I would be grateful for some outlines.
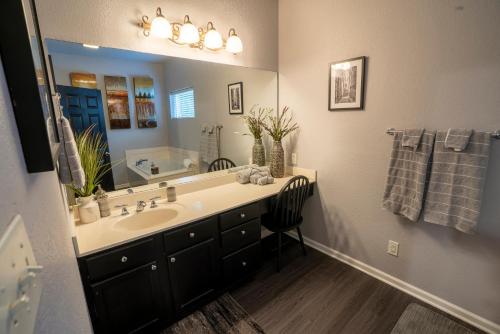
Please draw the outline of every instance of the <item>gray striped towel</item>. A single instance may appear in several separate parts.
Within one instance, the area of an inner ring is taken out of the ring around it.
[[[449,128],[445,138],[444,147],[453,149],[456,151],[463,151],[467,146],[469,142],[470,138],[472,134],[472,130],[468,129],[453,129]]]
[[[473,233],[479,220],[481,203],[481,195],[489,157],[491,137],[489,133],[481,132],[473,132],[466,149],[460,152],[456,152],[452,149],[444,148],[446,132],[439,132],[436,138],[431,175],[425,202],[424,221],[437,224],[453,227],[463,232]]]
[[[402,142],[401,143],[403,147],[410,147],[414,149],[415,150],[417,149],[421,141],[423,133],[424,133],[424,129],[405,129],[403,132]]]
[[[62,126],[58,127],[60,138],[62,138],[62,142],[59,147],[58,164],[59,168],[58,170],[61,183],[66,184],[71,184],[78,189],[82,188],[86,183],[85,173],[81,165],[81,160],[70,123],[63,115],[60,120]]]
[[[421,141],[417,149],[402,146],[402,142],[403,132],[397,132],[395,133],[389,167],[388,177],[383,199],[383,207],[392,212],[406,217],[412,221],[417,221],[421,212],[430,157],[432,152],[435,135],[434,131],[424,131]]]

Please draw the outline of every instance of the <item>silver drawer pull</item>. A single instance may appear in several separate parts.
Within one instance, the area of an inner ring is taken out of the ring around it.
[[[195,237],[195,233],[194,232],[190,232],[189,235],[190,238],[194,238]]]
[[[243,267],[244,267],[248,264],[244,261],[241,262],[243,263],[241,263]]]
[[[242,219],[246,217],[245,213],[240,213],[240,216]]]
[[[122,256],[121,261],[123,263],[127,262],[128,258],[126,256]]]
[[[243,235],[243,237],[246,233],[246,231],[245,230],[241,230],[241,235]]]
[[[171,263],[175,263],[176,261],[175,257],[172,257],[170,260]]]
[[[157,266],[156,265],[152,265],[151,267],[151,271],[152,269],[153,271],[157,269]]]

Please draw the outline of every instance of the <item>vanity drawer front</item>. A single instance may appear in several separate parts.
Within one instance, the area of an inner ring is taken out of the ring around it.
[[[171,232],[166,232],[164,235],[164,241],[166,254],[170,254],[177,251],[191,246],[211,238],[216,239],[217,231],[216,218],[212,218],[196,223],[194,223]]]
[[[156,256],[154,238],[150,238],[145,240],[125,246],[117,248],[117,249],[94,256],[89,257],[86,262],[89,278],[91,280],[96,280],[136,267],[155,260]]]
[[[253,273],[258,267],[260,263],[261,252],[260,251],[260,242],[257,242],[241,250],[236,253],[229,256],[223,258],[223,275],[225,284],[230,284],[239,280]]]
[[[259,202],[256,202],[227,212],[220,215],[220,222],[221,230],[226,230],[245,222],[255,218],[259,217],[261,213],[261,206]]]
[[[259,241],[260,237],[260,221],[258,218],[252,220],[248,222],[235,227],[222,233],[222,239],[223,255],[228,254],[237,250],[249,244]]]

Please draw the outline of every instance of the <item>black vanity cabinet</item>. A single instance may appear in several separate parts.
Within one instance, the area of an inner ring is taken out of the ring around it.
[[[78,261],[83,283],[90,315],[95,333],[133,333],[141,331],[154,331],[164,326],[173,316],[168,303],[169,295],[168,290],[164,288],[165,282],[168,278],[165,261],[162,257],[162,241],[160,236],[153,236],[79,259]]]
[[[159,327],[160,320],[163,316],[161,281],[157,262],[152,262],[93,285],[91,288],[95,303],[96,323],[100,327],[98,332],[109,333],[129,333],[148,328]]]
[[[178,315],[184,315],[195,309],[199,305],[212,297],[217,289],[220,275],[217,222],[216,217],[183,227],[172,232],[166,232],[164,236],[165,246],[170,284],[175,310]]]
[[[192,312],[204,304],[212,300],[232,286],[251,276],[260,264],[260,216],[266,211],[264,202],[257,202],[196,222],[187,224],[180,227],[90,255],[78,259],[87,302],[95,333],[122,333],[157,332]]]

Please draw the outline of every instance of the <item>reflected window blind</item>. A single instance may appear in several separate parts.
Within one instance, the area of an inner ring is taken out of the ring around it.
[[[170,104],[170,114],[172,119],[193,118],[195,117],[195,109],[194,92],[193,88],[187,88],[180,90],[174,91],[169,94]]]

